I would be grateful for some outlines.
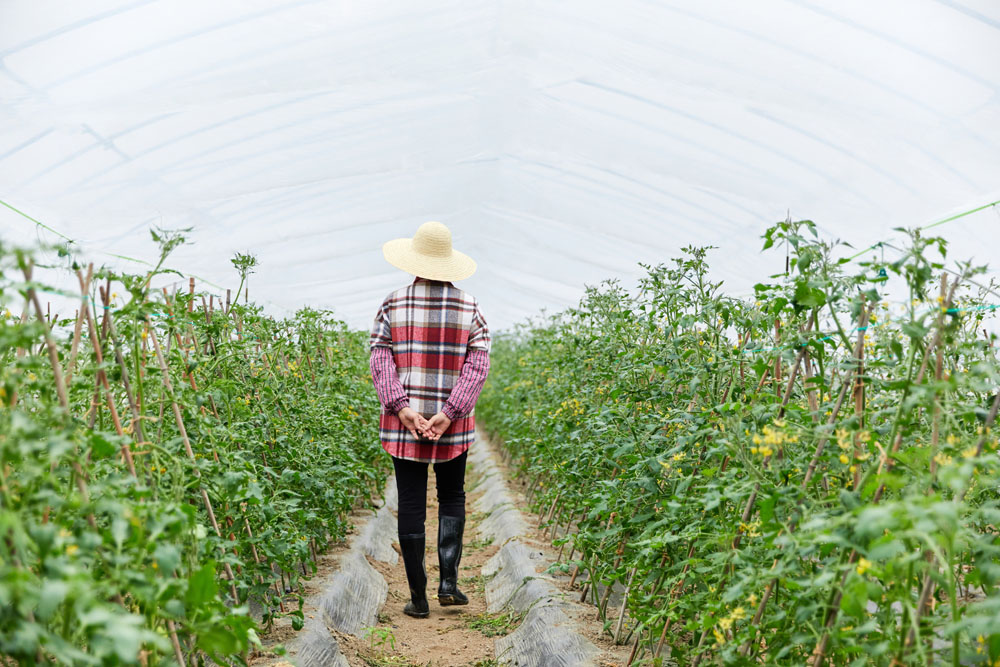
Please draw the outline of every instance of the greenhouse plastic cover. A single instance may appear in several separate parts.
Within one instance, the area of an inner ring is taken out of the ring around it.
[[[353,326],[368,327],[383,296],[409,279],[380,256],[383,241],[412,234],[424,220],[441,220],[453,229],[455,246],[478,260],[478,274],[460,284],[477,296],[491,326],[503,328],[547,306],[550,311],[576,302],[587,285],[615,275],[630,283],[644,272],[637,263],[667,261],[687,244],[714,245],[713,272],[735,294],[783,268],[783,257],[760,254],[762,230],[785,217],[814,219],[824,234],[849,240],[858,248],[900,235],[891,229],[929,224],[1000,199],[1000,1],[986,0],[527,1],[338,2],[311,0],[0,0],[0,237],[20,245],[73,239],[82,258],[136,272],[148,268],[128,258],[156,260],[149,227],[195,228],[167,265],[199,277],[213,294],[239,281],[228,259],[237,251],[253,253],[261,264],[250,280],[250,297],[281,315],[304,304],[334,309]],[[933,229],[951,240],[950,259],[1000,260],[1000,213],[988,206]],[[63,269],[52,280],[73,288],[76,278]]]

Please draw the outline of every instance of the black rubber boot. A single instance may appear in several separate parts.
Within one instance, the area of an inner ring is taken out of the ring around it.
[[[418,618],[425,618],[429,616],[429,605],[426,595],[426,589],[427,577],[424,563],[425,549],[425,533],[399,535],[400,546],[409,587],[411,599],[404,607],[404,613],[410,616]]]
[[[465,519],[451,516],[439,516],[438,541],[438,553],[441,579],[438,591],[438,599],[441,606],[462,605],[468,604],[468,599],[457,587],[459,564],[461,557]]]

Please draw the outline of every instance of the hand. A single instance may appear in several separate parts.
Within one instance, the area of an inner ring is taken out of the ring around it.
[[[397,415],[404,427],[408,429],[415,439],[420,439],[423,433],[429,429],[429,421],[410,407],[406,407],[399,411]]]
[[[427,426],[423,431],[423,436],[431,440],[437,440],[445,433],[452,423],[450,418],[442,412],[437,412],[430,420],[426,420]]]

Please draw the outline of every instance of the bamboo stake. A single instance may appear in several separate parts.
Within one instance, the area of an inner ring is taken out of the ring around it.
[[[804,357],[807,351],[807,346],[803,345],[797,354],[787,382],[787,386],[778,413],[778,419],[782,418],[791,396],[792,390]],[[758,481],[748,499],[741,517],[741,524],[747,523],[752,515],[761,485]],[[736,550],[740,545],[742,534],[738,529],[732,543],[731,549]],[[806,332],[810,331],[816,322],[816,311],[814,309],[806,327]],[[699,648],[703,645],[710,630],[705,629],[700,636],[697,646]],[[698,667],[703,656],[699,654],[694,659],[691,667]],[[767,468],[773,455],[764,458],[762,465]],[[780,372],[780,366],[776,366],[776,381]],[[724,587],[724,581],[719,588],[720,595]]]
[[[162,354],[155,329],[146,316],[149,327],[149,334],[163,377],[164,387],[169,395],[175,419],[186,452],[192,463],[196,460],[188,437],[179,406],[176,400],[169,374],[169,369]],[[199,482],[199,487],[204,505],[216,535],[221,538],[222,534],[205,487]],[[234,603],[239,601],[235,585],[235,577],[228,562],[222,562],[230,583],[231,591]],[[200,471],[195,467],[194,474],[200,479]]]
[[[841,584],[834,593],[826,619],[824,632],[814,649],[811,663],[812,667],[818,667],[823,663],[830,636],[829,628],[833,625],[838,615],[840,601],[842,597],[842,585],[847,573],[841,579]],[[957,277],[953,283],[943,306],[936,319],[935,336],[930,346],[924,354],[918,374],[912,384],[917,385],[921,384],[928,365],[931,351],[936,349],[940,345],[943,331],[943,314],[950,306],[960,282],[961,277]],[[903,436],[902,429],[898,429],[890,454],[895,454],[901,445]],[[876,505],[880,500],[885,487],[884,481],[878,488],[873,496],[870,504]],[[852,550],[848,560],[848,565],[852,565],[858,558],[857,550]],[[885,470],[891,469],[892,461],[891,456],[885,456]]]
[[[935,350],[940,344],[943,333],[943,314],[951,305],[960,282],[960,278],[956,278],[952,285],[948,294],[936,319],[935,336],[930,346],[924,355],[918,374],[913,384],[918,385],[922,383],[929,362],[931,350]],[[895,454],[901,445],[903,437],[902,429],[900,429],[892,445],[891,454]],[[883,494],[885,487],[884,481],[876,491],[873,497],[872,504],[876,504]],[[885,464],[887,472],[892,466],[892,459],[888,456]]]
[[[835,423],[846,397],[848,387],[852,386],[854,377],[861,369],[860,361],[849,373],[842,384],[835,405],[827,422],[828,426]],[[805,491],[811,480],[819,460],[829,439],[828,435],[819,439],[805,476],[800,484],[800,490]],[[864,340],[863,333],[866,328],[874,305],[861,311],[857,331],[857,336],[853,352],[853,359],[859,360],[863,350]],[[769,600],[775,589],[777,582],[776,578],[770,581],[763,594],[751,622],[751,626],[759,626]],[[746,656],[752,643],[752,639],[746,641],[740,648],[740,656]],[[775,570],[779,561],[776,557],[770,569]],[[789,528],[790,533],[794,529],[797,523],[793,521]],[[807,359],[806,369],[810,367]]]
[[[584,584],[580,600],[582,603],[585,599],[590,585],[590,580]],[[609,517],[605,527],[605,531],[609,530],[615,517],[616,517],[617,512],[612,512]],[[575,581],[579,572],[579,566],[576,566],[570,582],[571,588]],[[602,549],[606,540],[603,538],[598,548],[598,552]]]
[[[112,339],[116,358],[122,373],[122,379],[128,400],[133,413],[133,437],[142,442],[141,421],[137,406],[133,397],[128,377],[128,370],[121,353],[117,335],[109,308],[105,308],[104,324],[106,324],[108,333]],[[172,646],[179,664],[184,667],[186,664],[176,632],[175,626],[172,620],[166,618],[166,623]],[[133,478],[137,478],[136,472],[128,446],[123,444],[122,448],[129,471]],[[114,424],[119,437],[124,433],[109,394],[109,406],[112,412]],[[99,288],[103,306],[109,306],[110,279],[107,288]],[[93,339],[93,324],[88,306],[87,310],[88,328]],[[98,365],[102,364],[100,349],[95,340],[94,345]],[[105,374],[104,381],[106,391],[108,386]],[[79,269],[76,273],[81,280]],[[101,368],[100,373],[105,373]]]
[[[926,612],[928,604],[936,586],[929,569],[924,578],[921,589],[921,593],[916,611],[917,619],[921,618]],[[983,433],[977,443],[975,457],[981,456],[984,445],[989,435],[990,429],[995,422],[1000,406],[1000,391],[994,398],[989,414],[983,428]],[[965,488],[958,496],[958,502],[963,502],[971,486],[971,481],[967,481]],[[913,644],[915,640],[915,628],[910,628],[905,648]],[[941,563],[942,567],[947,564]]]
[[[132,425],[132,432],[136,442],[144,442],[141,414],[131,387],[128,368],[123,356],[118,338],[118,333],[109,310],[108,319],[108,325],[109,337],[111,338],[116,361],[121,371],[123,385],[133,418]],[[108,295],[106,290],[101,290],[101,297],[104,305],[108,305]]]
[[[629,575],[624,595],[620,606],[618,619],[613,636],[616,644],[620,643],[623,624],[625,616],[625,609],[632,586],[635,574],[636,574],[637,568],[633,567]]]
[[[92,279],[93,265],[89,264],[88,270],[85,283],[85,287],[83,288],[80,308],[77,313],[71,345],[70,357],[67,364],[66,375],[67,387],[71,384],[75,364],[78,352],[79,343],[82,333],[82,318],[83,312],[87,307],[89,288]]]
[[[938,452],[940,431],[940,413],[941,411],[940,402],[935,401],[934,407],[932,433],[930,472],[933,480],[936,476],[937,466],[936,456]],[[942,378],[943,366],[943,350],[941,346],[938,346],[935,351],[935,378],[939,383]],[[946,295],[947,274],[942,273],[941,280],[940,294],[943,300]]]
[[[860,436],[861,431],[864,427],[865,388],[864,379],[864,354],[865,346],[861,345],[857,358],[857,368],[853,374],[854,380],[853,396],[854,400],[854,413],[859,425],[859,430],[854,431],[853,438],[854,449],[853,453],[854,461],[858,461],[859,457],[863,454]],[[860,466],[854,465],[853,485],[856,489],[860,482]],[[867,331],[867,324],[865,330]]]
[[[30,284],[32,279],[33,266],[30,262],[22,265],[22,270],[29,285],[27,289],[27,298],[33,304],[38,320],[42,325],[45,344],[49,354],[49,358],[60,406],[67,417],[70,413],[68,395],[56,346],[45,318],[36,292]],[[85,505],[89,505],[89,493],[86,481],[86,476],[77,460],[72,460],[71,465],[75,473],[77,487]],[[87,516],[88,523],[92,529],[98,529],[94,515],[91,511]]]
[[[86,319],[97,366],[97,379],[99,386],[103,387],[106,400],[116,432],[119,436],[124,435],[119,416],[106,374],[103,365],[103,355],[96,327],[89,306],[85,306]],[[133,459],[130,448],[127,442],[123,442],[121,446],[122,455],[130,473],[133,477],[137,477]],[[82,290],[86,288],[83,276],[79,268],[76,273]],[[92,264],[87,272],[92,274]]]
[[[638,632],[634,642],[625,667],[631,667],[636,659],[642,636],[643,631]]]
[[[615,579],[611,578],[605,588],[605,590],[598,603],[598,611],[602,618],[606,615],[606,609],[608,601],[613,590]],[[627,538],[623,538],[616,550],[616,558],[612,566],[612,570],[617,569],[621,562],[625,544]],[[595,595],[599,581],[594,587]]]

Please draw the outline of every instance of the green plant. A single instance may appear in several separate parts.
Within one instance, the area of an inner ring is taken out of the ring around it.
[[[252,600],[264,607],[264,624],[285,613],[302,626],[299,580],[315,567],[316,551],[345,534],[350,510],[379,491],[387,473],[377,436],[379,406],[369,385],[366,338],[324,312],[306,309],[279,321],[252,304],[215,309],[215,296],[151,291],[146,287],[184,235],[160,230],[153,234],[161,249],[158,267],[145,276],[79,271],[82,307],[79,318],[46,324],[37,295],[50,288],[33,281],[30,252],[0,246],[0,304],[27,303],[24,319],[6,313],[0,324],[0,615],[0,651],[10,663],[110,664],[241,663],[259,642],[248,604]],[[122,298],[111,286],[121,284]]]
[[[238,300],[243,287],[245,285],[249,275],[253,273],[259,262],[256,257],[248,253],[240,253],[236,252],[231,262],[238,272],[240,276],[240,282],[236,291],[235,300]],[[247,294],[245,298],[248,298],[248,291]]]
[[[488,637],[505,636],[515,629],[520,624],[524,617],[524,613],[510,611],[494,614],[484,613],[475,615],[466,619],[466,626],[471,629],[476,630]]]
[[[484,549],[490,546],[493,542],[493,538],[489,537],[477,538],[467,543],[466,548],[471,551],[475,551]]]
[[[459,586],[463,588],[469,588],[477,595],[481,596],[484,594],[486,585],[490,578],[480,574],[460,578],[459,582]]]
[[[637,634],[646,658],[668,649],[674,661],[695,665],[704,660],[729,664],[917,664],[1000,660],[999,546],[994,529],[1000,516],[995,426],[1000,371],[995,356],[995,339],[982,325],[995,312],[998,289],[975,281],[982,268],[961,264],[957,274],[943,274],[944,240],[910,232],[908,246],[888,261],[878,252],[855,263],[837,257],[838,245],[818,238],[811,221],[785,221],[765,232],[765,248],[782,248],[781,271],[755,286],[752,300],[729,297],[708,276],[708,248],[690,248],[670,265],[650,266],[634,294],[612,281],[588,291],[578,307],[527,325],[495,340],[493,369],[477,411],[527,480],[530,504],[548,520],[574,528],[566,542],[569,566],[618,642]],[[607,592],[615,583],[626,589],[625,610],[633,622],[620,624]]]
[[[387,650],[391,651],[395,651],[395,637],[391,628],[381,627],[368,627],[364,629],[363,636],[369,639],[369,645],[372,650],[376,649],[383,652]]]

